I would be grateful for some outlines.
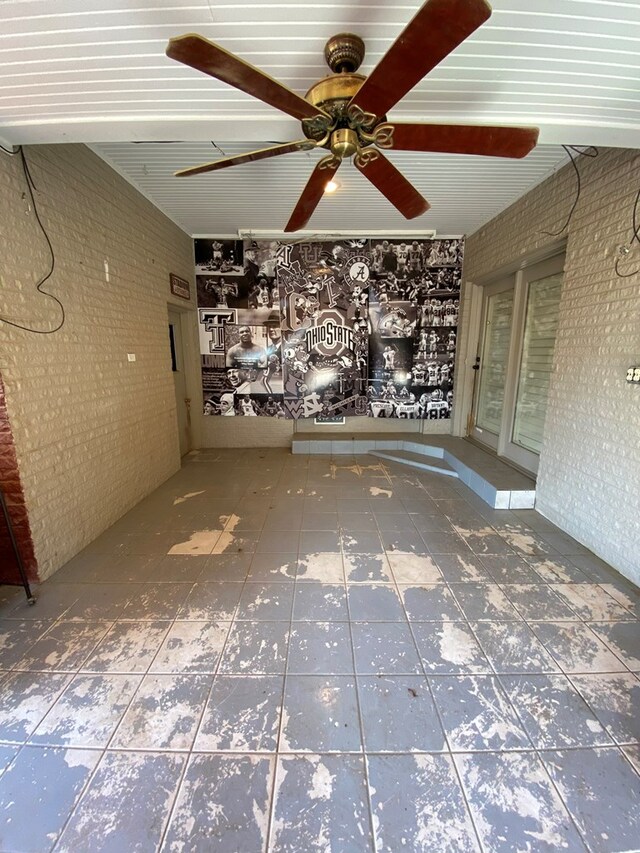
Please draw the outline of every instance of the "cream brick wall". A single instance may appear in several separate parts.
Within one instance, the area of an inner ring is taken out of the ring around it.
[[[630,242],[632,209],[640,174],[640,151],[605,149],[593,160],[581,157],[578,165],[582,176],[582,196],[569,226],[565,273],[551,386],[537,488],[537,509],[628,577],[640,584],[640,387],[625,383],[626,368],[640,363],[640,273],[628,278],[617,278],[613,267],[619,245]],[[548,245],[554,239],[541,232],[557,230],[563,223],[575,196],[575,177],[568,165],[466,240],[464,278],[472,283]],[[640,269],[640,246],[636,245],[623,272]],[[463,326],[463,339],[469,331]]]
[[[65,326],[54,335],[35,335],[0,324],[0,364],[41,577],[47,577],[179,467],[175,401],[167,331],[167,302],[175,302],[182,310],[188,304],[169,295],[168,272],[193,280],[192,240],[87,148],[78,144],[26,148],[26,152],[37,189],[36,201],[56,253],[56,270],[46,286],[63,301],[67,314]],[[0,315],[42,329],[57,323],[60,310],[51,300],[37,294],[34,285],[48,265],[47,247],[23,194],[26,190],[19,158],[0,155],[0,232],[3,248],[0,258]],[[127,353],[136,353],[136,363],[127,362]],[[104,260],[109,264],[109,282],[105,277]]]
[[[324,432],[329,430],[338,437],[370,432],[403,432],[412,433],[421,432],[421,426],[425,433],[449,434],[451,420],[437,420],[415,421],[396,419],[375,419],[363,417],[348,417],[345,424],[332,426],[316,425],[313,419],[301,419],[296,425],[293,421],[267,418],[243,418],[203,417],[201,447],[290,447],[294,433],[307,432]]]
[[[413,434],[417,433],[440,434],[450,434],[452,420],[448,419],[438,419],[414,420],[395,418],[385,419],[381,418],[356,417],[347,419],[344,426],[334,426],[330,428],[332,434],[336,434],[337,439],[342,431],[345,435],[375,432],[392,432]],[[312,420],[300,420],[298,427],[298,432],[326,432],[328,428],[320,424],[316,425]]]
[[[235,417],[205,416],[201,414],[202,428],[202,437],[201,446],[205,448],[226,447],[290,447],[293,434],[293,421],[262,417],[251,418]]]

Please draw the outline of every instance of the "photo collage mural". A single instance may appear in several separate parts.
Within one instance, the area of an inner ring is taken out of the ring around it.
[[[285,243],[277,241],[211,239],[195,239],[196,276],[200,345],[205,415],[223,416],[263,416],[295,419],[312,417],[319,421],[345,416],[418,419],[450,418],[451,412],[463,245],[462,239],[390,240],[372,239]]]

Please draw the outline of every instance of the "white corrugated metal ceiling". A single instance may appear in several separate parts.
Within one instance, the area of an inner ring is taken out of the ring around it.
[[[363,37],[368,50],[361,71],[367,75],[422,4],[420,0],[399,3],[350,0],[305,4],[291,0],[241,4],[178,0],[1,0],[0,5],[0,138],[4,144],[85,141],[190,233],[233,233],[240,227],[277,230],[285,224],[318,154],[297,153],[211,175],[177,180],[171,171],[222,155],[209,143],[212,139],[227,155],[264,146],[266,142],[300,139],[299,123],[248,96],[165,57],[168,38],[186,32],[198,32],[303,94],[313,82],[329,73],[323,59],[323,43],[336,32],[353,31]],[[538,125],[541,145],[523,161],[394,152],[390,157],[432,203],[432,211],[408,223],[349,165],[338,173],[342,188],[330,199],[324,199],[309,225],[315,229],[436,230],[450,233],[471,232],[545,176],[566,158],[560,144],[640,147],[640,0],[494,0],[492,19],[453,52],[392,110],[389,117],[406,121]],[[177,145],[131,145],[133,141],[185,140]]]

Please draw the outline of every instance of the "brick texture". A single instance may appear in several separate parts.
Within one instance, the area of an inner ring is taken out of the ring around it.
[[[636,583],[640,583],[640,387],[625,383],[626,368],[640,364],[640,273],[621,279],[613,269],[619,246],[631,241],[632,211],[640,174],[640,152],[605,148],[596,159],[580,158],[578,164],[582,178],[582,193],[567,232],[566,264],[551,385],[537,487],[537,509]],[[575,175],[568,165],[466,240],[464,280],[474,282],[549,244],[554,239],[542,232],[558,230],[564,222],[575,197]],[[621,269],[627,274],[640,269],[640,247],[637,243]]]
[[[315,425],[313,418],[295,421],[266,418],[245,419],[239,418],[203,417],[202,440],[202,447],[290,447],[294,433],[319,431],[326,432],[329,428],[336,437],[373,432],[394,432],[442,434],[450,434],[452,420],[428,420],[422,421],[399,419],[376,419],[365,417],[347,417],[345,424],[328,427],[324,425]]]
[[[26,152],[37,189],[36,201],[56,254],[56,270],[46,286],[63,301],[67,315],[65,326],[53,335],[34,335],[0,323],[0,365],[5,385],[7,406],[40,576],[48,576],[179,468],[175,396],[171,371],[167,324],[167,303],[183,304],[169,294],[169,272],[193,280],[192,240],[84,145],[27,147]],[[35,291],[35,285],[49,263],[47,248],[24,193],[26,189],[19,158],[0,155],[0,233],[4,249],[0,258],[0,315],[41,330],[58,323],[59,307]],[[127,361],[127,353],[136,353],[136,362]]]
[[[12,435],[6,407],[6,402],[3,382],[0,376],[0,487],[4,495],[13,532],[22,562],[30,581],[38,580],[37,570],[30,528]],[[4,513],[0,510],[0,583],[16,584],[21,582],[18,563],[14,551]]]

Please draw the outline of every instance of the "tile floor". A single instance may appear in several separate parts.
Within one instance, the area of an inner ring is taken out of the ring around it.
[[[0,851],[235,851],[333,851],[628,851],[640,848],[640,592],[534,511],[493,511],[460,483],[367,457],[300,457],[282,450],[222,451],[192,454],[178,473],[39,588],[36,606],[27,608],[20,589],[0,589]]]

